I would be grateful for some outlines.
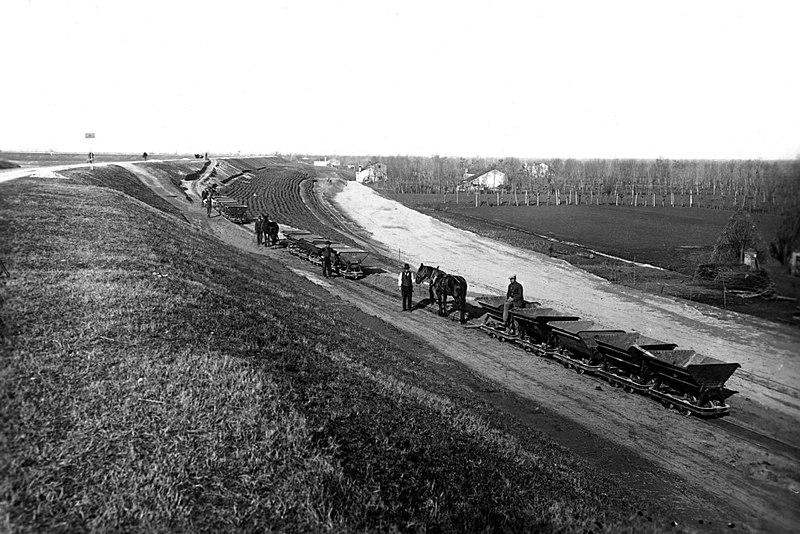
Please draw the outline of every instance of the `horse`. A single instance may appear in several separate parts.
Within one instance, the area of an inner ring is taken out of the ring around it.
[[[455,302],[456,308],[460,310],[460,320],[461,324],[465,323],[467,283],[464,277],[448,274],[436,267],[435,268],[421,264],[416,274],[415,281],[418,285],[429,279],[429,289],[431,301],[433,301],[435,292],[437,297],[439,308],[438,312],[440,316],[447,316],[448,314],[446,306],[447,302],[447,296],[452,295]]]
[[[279,226],[277,222],[273,221],[267,221],[266,224],[265,233],[267,237],[265,240],[268,245],[274,246],[277,244],[278,240]]]

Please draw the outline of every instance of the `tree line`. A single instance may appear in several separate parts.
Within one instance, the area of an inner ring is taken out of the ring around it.
[[[686,205],[764,211],[778,213],[797,205],[800,198],[800,160],[680,160],[661,158],[653,160],[631,159],[552,159],[488,158],[397,156],[337,157],[343,164],[364,165],[370,162],[381,162],[387,165],[388,179],[379,186],[394,193],[437,194],[453,193],[464,182],[465,172],[476,173],[494,169],[504,172],[508,180],[505,192],[537,194],[571,203],[636,204]]]

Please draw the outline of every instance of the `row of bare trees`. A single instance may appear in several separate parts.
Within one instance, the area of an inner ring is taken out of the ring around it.
[[[369,161],[386,163],[388,170],[388,180],[381,186],[395,193],[425,193],[442,194],[453,193],[464,180],[465,172],[474,173],[492,169],[503,171],[508,179],[507,191],[527,192],[532,195],[575,199],[579,203],[631,204],[657,201],[661,205],[675,205],[677,196],[684,205],[767,211],[778,213],[796,204],[800,196],[800,160],[767,161],[761,160],[717,160],[557,159],[527,160],[516,158],[485,158],[398,156],[373,156],[369,157],[338,157],[345,164],[365,165]]]

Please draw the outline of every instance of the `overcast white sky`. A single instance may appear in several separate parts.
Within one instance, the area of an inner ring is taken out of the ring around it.
[[[794,1],[433,1],[183,1],[4,0],[0,5],[0,103],[0,150],[33,149],[151,152],[208,152],[344,154],[553,157],[794,158],[800,155],[800,2]],[[83,137],[87,131],[97,134],[91,143]]]

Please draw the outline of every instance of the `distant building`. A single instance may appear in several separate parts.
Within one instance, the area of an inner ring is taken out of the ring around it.
[[[322,160],[315,160],[313,163],[314,166],[321,167],[339,167],[342,163],[337,159],[329,159],[326,157]]]
[[[549,171],[549,166],[545,163],[537,163],[539,164],[534,163],[527,168],[530,175],[534,177],[546,177]]]
[[[496,169],[492,169],[476,174],[470,174],[465,169],[464,178],[460,187],[461,190],[468,190],[477,191],[497,189],[508,184],[508,180],[505,173]]]
[[[356,174],[356,182],[366,184],[386,180],[387,176],[387,169],[385,164],[381,163],[374,163],[362,168],[360,166]]]

